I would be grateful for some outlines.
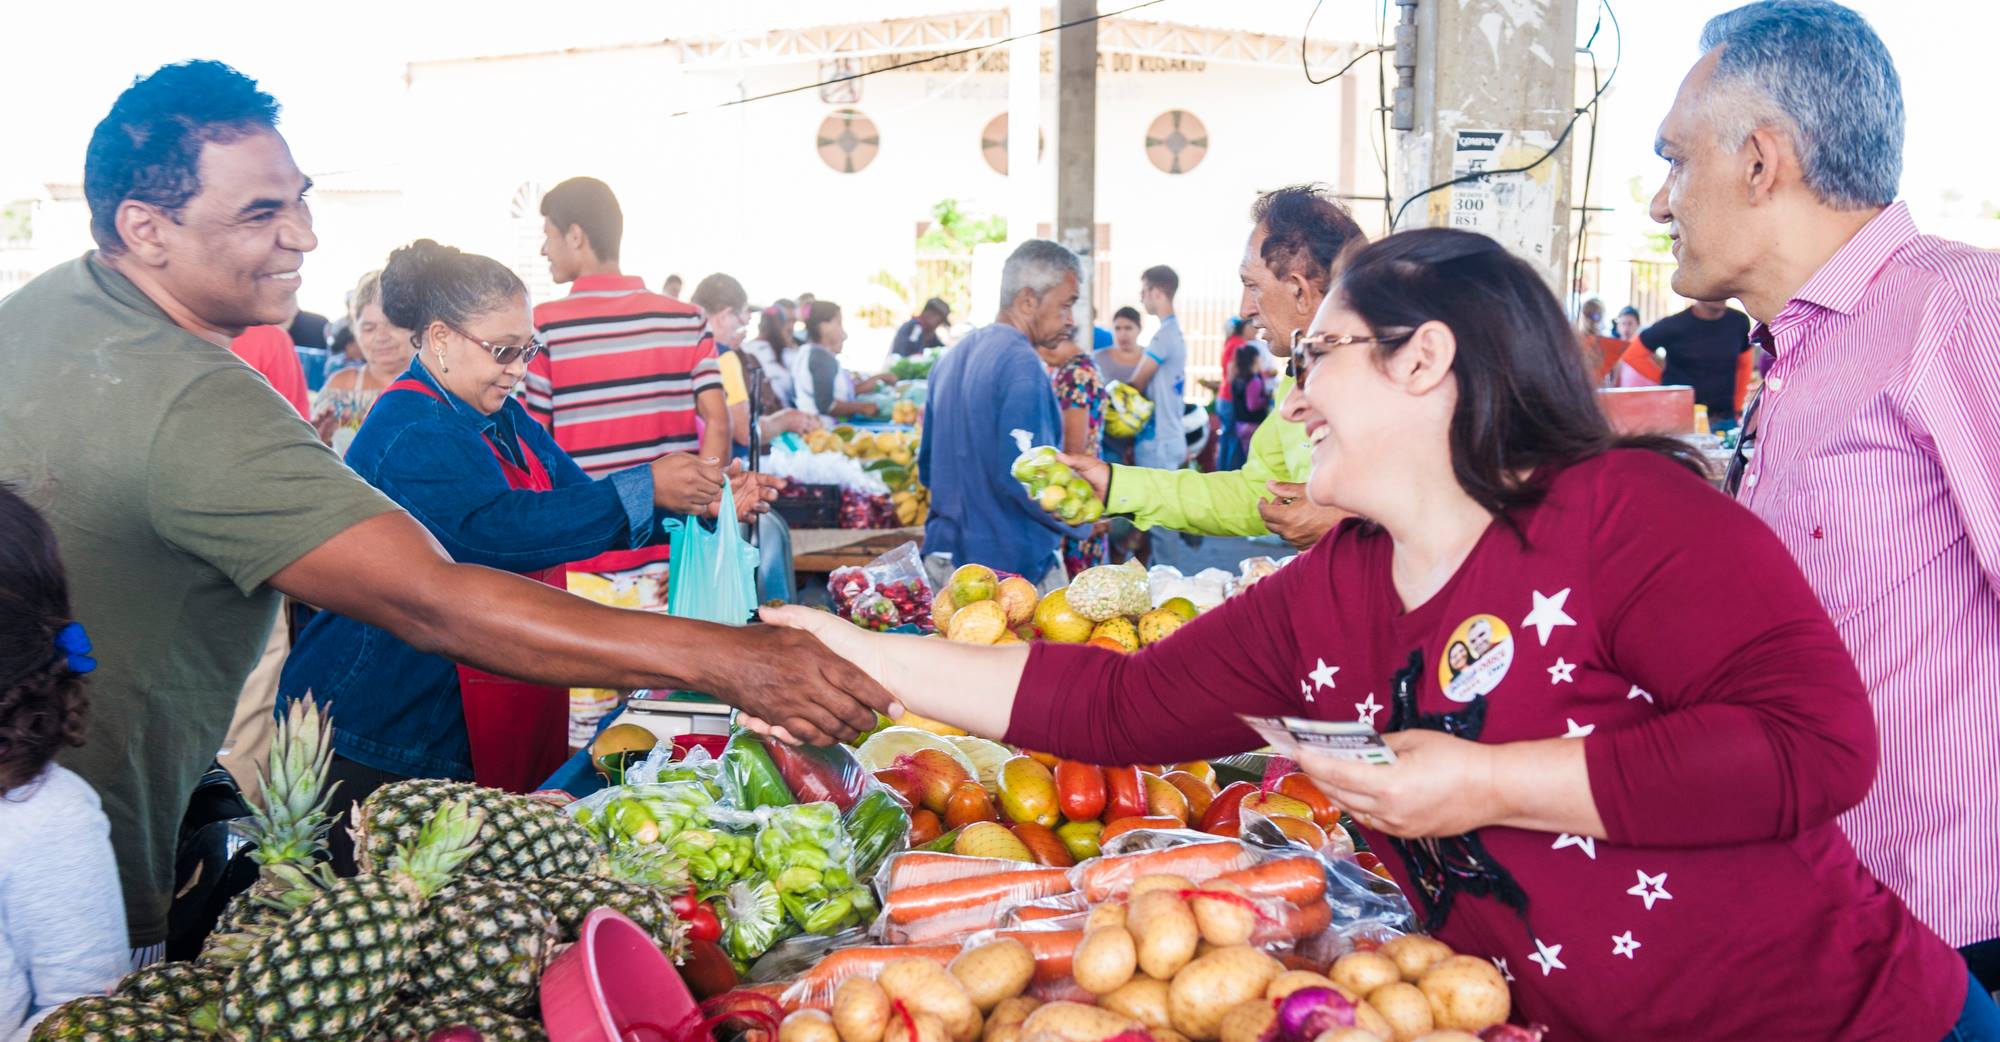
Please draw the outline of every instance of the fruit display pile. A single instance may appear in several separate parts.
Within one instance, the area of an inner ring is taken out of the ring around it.
[[[325,862],[331,725],[309,700],[300,700],[277,728],[265,790],[268,804],[245,828],[261,870],[258,881],[231,904],[197,960],[154,964],[125,978],[110,996],[78,999],[59,1008],[34,1030],[35,1042],[115,1040],[408,1040],[453,1027],[470,1028],[492,1042],[525,1042],[545,1037],[537,1010],[539,977],[561,946],[573,942],[586,915],[600,906],[614,907],[638,923],[670,955],[684,951],[687,913],[695,906],[682,862],[662,849],[608,850],[583,826],[546,801],[450,781],[410,780],[379,788],[357,810],[354,826],[361,875],[336,880]]]
[[[920,431],[887,431],[869,432],[844,423],[829,430],[814,431],[805,436],[806,448],[813,453],[837,455],[856,461],[864,471],[879,480],[886,493],[867,488],[849,486],[844,489],[840,528],[881,528],[920,525],[928,518],[929,492],[918,479],[914,458],[921,439]],[[896,403],[896,422],[914,424],[921,419],[916,403],[905,400]]]

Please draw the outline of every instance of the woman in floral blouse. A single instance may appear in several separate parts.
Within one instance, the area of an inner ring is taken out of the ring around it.
[[[1063,452],[1073,455],[1098,457],[1102,445],[1104,408],[1107,395],[1102,379],[1091,355],[1072,339],[1053,349],[1037,348],[1037,352],[1051,371],[1054,390],[1063,415]],[[1081,540],[1064,537],[1062,549],[1064,564],[1072,577],[1082,570],[1106,562],[1108,555],[1107,525],[1100,525],[1089,538]]]

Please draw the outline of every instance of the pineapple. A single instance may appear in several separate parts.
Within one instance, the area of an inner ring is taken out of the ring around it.
[[[685,924],[673,913],[670,903],[676,892],[661,887],[598,876],[573,876],[521,881],[520,885],[536,896],[554,914],[560,925],[562,942],[578,941],[584,918],[597,907],[608,906],[627,916],[648,933],[667,955],[678,964],[685,954]]]
[[[198,1027],[212,1031],[216,1024],[222,994],[229,975],[228,967],[210,963],[159,962],[130,974],[120,981],[115,990],[116,996],[140,1002],[159,1012],[186,1019]]]
[[[315,1040],[361,1038],[407,980],[418,951],[419,927],[427,900],[450,881],[473,852],[484,818],[461,803],[446,803],[424,824],[413,843],[399,850],[382,874],[340,880],[257,943],[234,972],[227,986],[220,1018],[224,1033],[237,1042],[261,1042],[266,1039]]]
[[[397,1006],[385,1013],[368,1036],[369,1042],[422,1042],[435,1032],[446,1028],[464,1026],[478,1030],[488,1042],[547,1042],[547,1037],[538,1019],[526,1019],[474,1005],[432,1003],[418,1006]]]
[[[481,848],[462,868],[467,877],[522,879],[590,873],[599,849],[594,837],[559,808],[542,800],[459,782],[416,778],[386,785],[369,796],[356,813],[356,849],[358,862],[366,873],[381,854],[410,842],[437,807],[447,801],[460,800],[485,813],[486,823],[480,834]]]
[[[276,925],[334,882],[325,857],[329,804],[333,794],[326,781],[331,757],[331,723],[312,699],[303,697],[291,704],[272,737],[269,774],[259,774],[267,804],[239,827],[241,837],[256,845],[249,856],[262,868],[258,881],[226,908],[203,951],[203,956],[230,963],[240,958],[255,941],[260,930]]]
[[[473,1005],[510,1012],[528,1009],[535,1003],[540,974],[554,956],[560,937],[558,919],[524,888],[509,882],[480,879],[461,879],[439,893],[427,910],[422,927],[419,956],[413,965],[410,990],[423,995],[427,1001],[455,1006]]]
[[[88,996],[62,1005],[38,1025],[29,1037],[31,1042],[205,1042],[212,1037],[211,1033],[198,1029],[186,1020],[167,1013],[138,999],[124,996]]]

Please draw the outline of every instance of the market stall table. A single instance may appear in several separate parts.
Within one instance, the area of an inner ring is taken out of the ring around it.
[[[882,554],[906,542],[916,542],[921,550],[924,532],[922,525],[891,529],[796,529],[792,530],[794,575],[826,575],[839,568],[863,566]],[[800,582],[801,590],[807,584]]]

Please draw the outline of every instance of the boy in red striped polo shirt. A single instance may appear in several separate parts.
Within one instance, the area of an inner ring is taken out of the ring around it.
[[[697,307],[648,290],[642,277],[624,275],[618,263],[624,221],[617,199],[605,182],[582,176],[555,185],[541,200],[545,239],[542,250],[555,282],[571,284],[570,295],[537,305],[533,320],[547,348],[530,362],[524,405],[593,478],[676,451],[728,462],[730,429],[715,347]],[[571,565],[571,591],[620,607],[665,611],[668,550],[664,545],[614,552]],[[572,701],[572,739],[587,742],[596,717],[616,699],[614,693],[577,691]]]

